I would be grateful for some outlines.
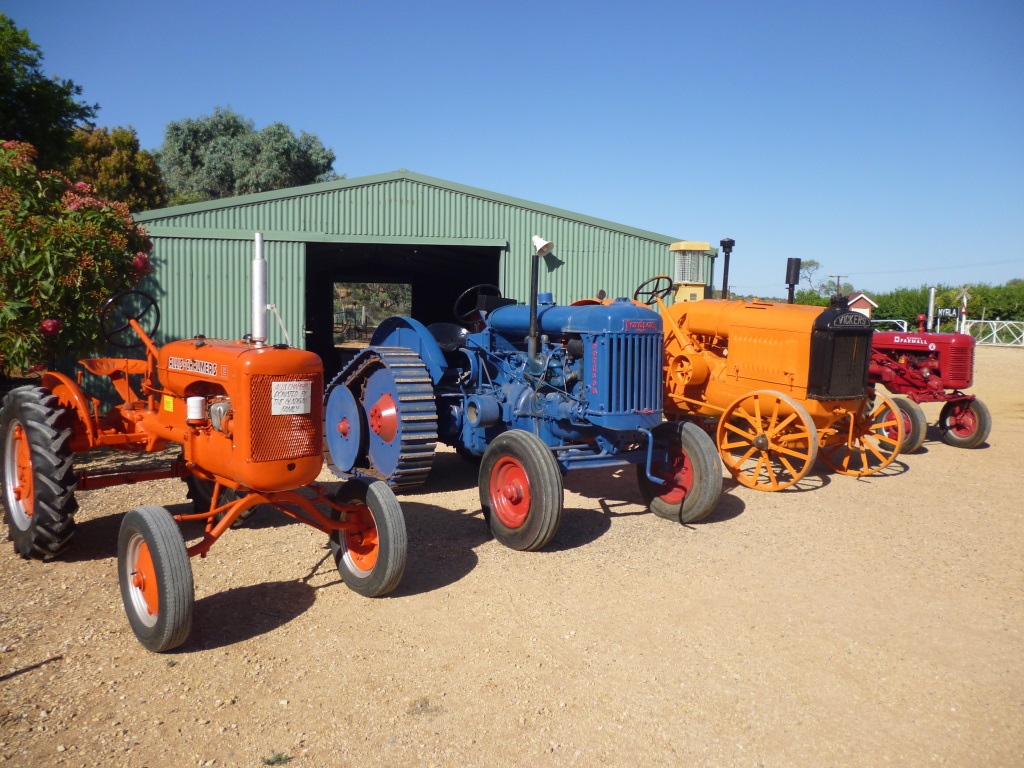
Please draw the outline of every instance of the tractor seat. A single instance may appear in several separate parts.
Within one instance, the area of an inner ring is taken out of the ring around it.
[[[147,361],[135,359],[117,358],[90,358],[79,360],[80,364],[90,373],[97,376],[111,376],[118,372],[122,372],[129,375],[143,375],[147,373]]]
[[[463,345],[464,341],[469,334],[468,330],[462,326],[455,323],[447,322],[439,322],[429,325],[427,328],[430,332],[441,349],[445,352],[452,352],[456,351]]]

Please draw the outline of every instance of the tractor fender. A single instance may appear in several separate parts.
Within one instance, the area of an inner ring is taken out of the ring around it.
[[[370,340],[370,347],[405,347],[417,353],[426,367],[435,386],[439,383],[447,368],[447,364],[443,352],[431,332],[420,322],[409,317],[394,316],[385,320],[377,327]]]
[[[49,390],[58,399],[59,405],[75,413],[77,421],[73,428],[71,447],[73,451],[82,452],[94,447],[97,443],[97,438],[95,426],[86,396],[82,390],[74,380],[64,374],[54,371],[47,371],[42,378],[41,386]]]

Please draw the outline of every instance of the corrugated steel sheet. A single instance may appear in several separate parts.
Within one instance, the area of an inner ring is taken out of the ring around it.
[[[611,296],[630,296],[637,285],[655,274],[673,275],[674,260],[668,245],[683,238],[658,234],[535,203],[404,171],[147,212],[136,216],[155,240],[155,256],[169,317],[168,333],[186,328],[189,336],[196,332],[233,336],[248,323],[249,264],[253,232],[264,232],[271,272],[271,300],[283,308],[294,343],[302,345],[301,320],[304,314],[304,242],[352,242],[429,243],[453,245],[499,244],[506,249],[501,264],[501,287],[505,296],[527,301],[533,234],[556,243],[554,255],[565,264],[551,273],[542,267],[540,290],[553,293],[559,304],[594,295],[602,288]],[[208,331],[191,330],[210,323]]]

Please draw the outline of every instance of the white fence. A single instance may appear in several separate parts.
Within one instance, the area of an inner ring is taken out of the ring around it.
[[[1018,321],[964,320],[963,332],[973,335],[979,345],[1024,346],[1024,322]]]

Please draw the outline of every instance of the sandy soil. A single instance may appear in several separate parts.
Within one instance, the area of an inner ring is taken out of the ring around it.
[[[1024,449],[1024,349],[984,348],[978,352],[975,390],[995,416],[989,444],[971,452],[944,445],[933,427],[922,452],[901,458],[886,475],[859,480],[820,472],[797,488],[774,495],[749,491],[730,481],[712,517],[687,528],[645,512],[631,472],[589,471],[568,476],[563,526],[545,552],[517,554],[490,539],[479,511],[474,468],[451,453],[440,454],[432,481],[423,492],[401,497],[410,533],[409,565],[401,586],[387,598],[363,599],[341,584],[321,534],[272,512],[260,512],[249,527],[228,532],[205,560],[193,560],[197,599],[192,639],[171,655],[148,654],[135,639],[123,613],[116,576],[116,535],[123,511],[144,503],[186,511],[184,484],[175,480],[80,493],[79,533],[67,557],[51,564],[0,556],[0,763],[15,766],[261,766],[453,766],[736,765],[745,766],[1007,766],[1024,764],[1024,497],[1020,470]]]

